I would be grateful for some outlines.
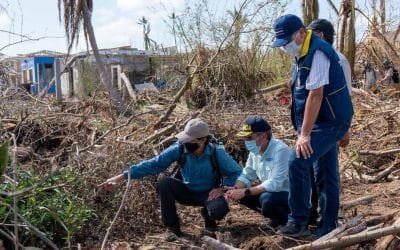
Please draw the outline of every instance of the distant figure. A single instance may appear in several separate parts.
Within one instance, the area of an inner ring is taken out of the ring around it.
[[[396,69],[395,69],[393,64],[390,60],[386,59],[383,61],[384,71],[385,69],[385,74],[384,78],[379,81],[384,85],[386,85],[392,87],[400,87],[399,74],[398,70]]]
[[[366,63],[364,68],[365,80],[364,86],[364,90],[368,91],[369,90],[373,87],[376,86],[377,77],[376,76],[376,71],[372,66],[370,63]]]

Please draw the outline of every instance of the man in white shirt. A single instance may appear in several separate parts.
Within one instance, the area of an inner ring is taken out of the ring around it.
[[[298,135],[295,147],[295,152],[289,159],[289,202],[290,212],[287,224],[277,232],[292,237],[301,237],[309,234],[308,225],[311,185],[310,170],[314,162],[322,158],[326,159],[322,172],[324,181],[329,182],[329,189],[322,192],[329,192],[332,197],[326,206],[321,225],[318,229],[319,236],[326,234],[337,227],[339,204],[339,182],[337,178],[338,158],[337,143],[346,133],[350,126],[352,117],[354,113],[345,77],[337,54],[331,46],[309,30],[305,28],[300,18],[290,14],[279,17],[274,23],[275,39],[271,47],[281,47],[288,54],[294,58],[294,64],[292,68],[292,97],[291,116],[293,125]]]

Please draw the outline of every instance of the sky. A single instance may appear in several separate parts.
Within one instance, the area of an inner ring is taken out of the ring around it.
[[[93,0],[94,4],[94,11],[92,20],[99,48],[108,48],[129,45],[136,48],[143,49],[142,32],[142,27],[137,24],[139,18],[144,16],[150,20],[151,28],[150,37],[157,42],[162,43],[164,47],[174,45],[173,37],[165,21],[166,16],[173,11],[179,14],[184,8],[185,0]],[[0,6],[6,7],[7,11],[0,13],[0,53],[12,56],[18,54],[27,53],[42,50],[52,50],[62,52],[66,51],[67,45],[63,25],[59,22],[57,0],[0,0]],[[320,0],[320,17],[335,21],[335,16],[324,0]],[[21,43],[4,48],[7,44],[17,42],[21,40],[20,36],[11,35],[1,30],[11,31],[18,34],[24,34],[31,38],[42,38],[37,41],[33,41]],[[300,4],[301,0],[291,0],[285,12],[290,13],[301,14]],[[363,36],[362,32],[367,25],[367,21],[359,19],[357,23],[358,36]],[[77,47],[74,47],[73,52],[86,50],[86,45],[82,37]],[[359,5],[367,5],[369,0],[359,0]],[[241,0],[225,0],[229,3],[237,3]],[[229,9],[229,4],[223,6]],[[226,13],[226,10],[221,10],[222,13]],[[218,0],[207,0],[210,1],[220,1]],[[388,0],[391,1],[400,1],[398,0]]]

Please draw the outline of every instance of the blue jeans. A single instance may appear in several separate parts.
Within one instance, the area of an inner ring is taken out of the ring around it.
[[[240,200],[240,203],[258,212],[261,212],[265,217],[269,218],[273,221],[277,221],[280,224],[284,224],[287,222],[287,218],[289,213],[288,200],[288,192],[265,192],[259,195],[254,195],[246,197]]]
[[[321,220],[318,225],[318,235],[321,236],[327,233],[337,226],[337,217],[331,217],[336,212],[332,210],[331,203],[335,204],[339,199],[339,194],[331,191],[334,190],[339,189],[340,177],[338,169],[338,161],[337,156],[339,150],[337,144],[333,150],[329,151],[329,153],[325,155],[321,158],[314,165],[315,184],[317,188],[319,196],[319,204],[320,210]],[[337,168],[328,168],[330,162],[336,163]],[[338,208],[334,207],[333,208],[338,210]]]
[[[227,202],[223,196],[210,201],[207,201],[209,192],[194,192],[188,189],[188,188],[181,180],[170,177],[164,177],[158,181],[157,187],[157,191],[160,198],[161,216],[164,225],[171,228],[180,229],[180,221],[176,209],[175,201],[177,201],[183,205],[196,206],[200,206],[204,208],[206,212],[204,215],[206,220],[221,220],[229,211],[229,207]]]
[[[339,181],[337,173],[338,165],[338,154],[337,143],[345,134],[349,130],[350,123],[346,124],[330,124],[318,125],[312,130],[311,137],[311,145],[313,152],[310,159],[304,159],[303,157],[297,158],[294,151],[289,161],[289,178],[290,184],[289,201],[289,205],[291,212],[288,218],[289,221],[299,225],[307,225],[309,214],[310,201],[311,183],[310,172],[314,162],[319,159],[323,160],[323,164],[319,167],[317,175],[321,176],[315,179],[324,182],[324,189],[321,191],[325,197],[330,197],[324,202],[323,209],[321,228],[319,235],[325,234],[333,229],[337,226],[339,206]]]

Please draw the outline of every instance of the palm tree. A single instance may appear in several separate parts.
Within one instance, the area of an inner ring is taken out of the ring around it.
[[[144,16],[140,19],[139,19],[137,24],[142,25],[143,29],[143,33],[144,45],[145,50],[149,50],[150,46],[151,40],[149,37],[150,29],[150,24],[148,18],[147,20]]]
[[[65,31],[68,43],[68,53],[69,53],[74,43],[78,44],[80,30],[83,29],[86,41],[90,43],[96,62],[100,76],[100,80],[110,94],[111,100],[117,112],[122,113],[126,111],[126,109],[121,97],[116,88],[112,86],[110,72],[106,68],[102,60],[98,51],[98,48],[91,19],[93,8],[93,0],[58,0],[59,18],[61,23],[61,11],[63,11],[63,16]]]
[[[177,46],[176,31],[176,23],[177,17],[175,13],[176,12],[172,12],[170,16],[168,16],[172,21],[172,29],[174,40],[174,44],[177,50]]]

